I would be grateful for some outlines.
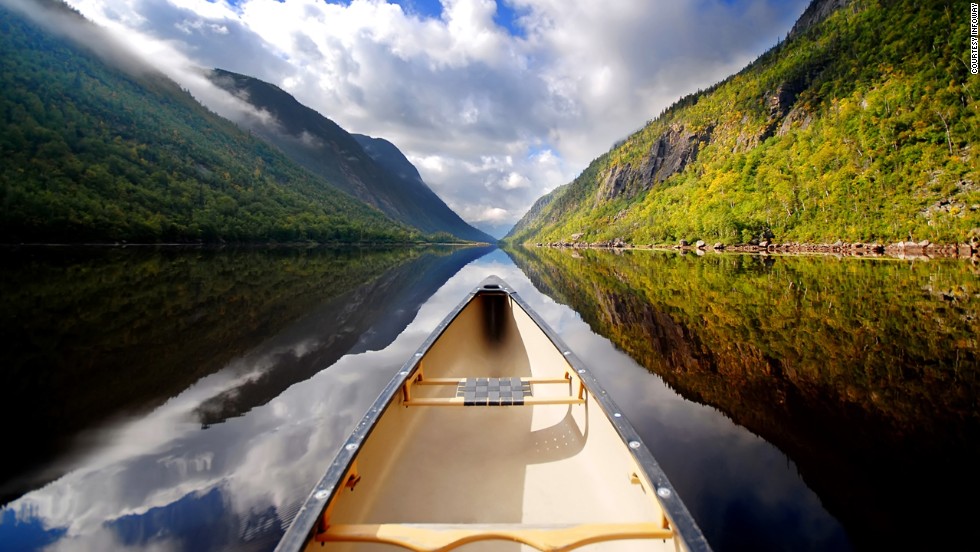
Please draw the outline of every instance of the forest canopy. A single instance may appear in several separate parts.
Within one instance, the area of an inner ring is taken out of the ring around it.
[[[0,7],[0,196],[0,242],[250,242],[254,241],[387,242],[456,240],[451,235],[428,235],[391,219],[288,160],[281,152],[204,108],[190,94],[165,77],[148,69],[137,74],[109,65],[93,53],[47,31],[8,9]],[[77,15],[79,25],[90,25]]]
[[[767,234],[785,242],[928,240],[950,244],[980,238],[980,193],[976,147],[980,140],[980,77],[969,74],[969,18],[964,3],[862,0],[850,2],[816,25],[802,27],[740,72],[708,89],[686,96],[608,152],[598,157],[577,179],[542,198],[506,239],[516,242],[580,241],[594,243],[617,239],[638,244],[670,244],[682,240],[743,244]]]

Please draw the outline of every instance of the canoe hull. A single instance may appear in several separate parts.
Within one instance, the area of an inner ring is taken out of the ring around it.
[[[552,330],[503,281],[491,278],[480,285],[450,314],[390,383],[355,430],[281,542],[278,550],[318,549],[325,540],[330,550],[397,550],[388,544],[368,544],[363,539],[392,543],[414,550],[436,550],[448,543],[468,543],[463,550],[565,549],[590,542],[598,543],[582,549],[636,550],[639,542],[643,549],[706,550],[707,544],[652,456],[598,382]]]

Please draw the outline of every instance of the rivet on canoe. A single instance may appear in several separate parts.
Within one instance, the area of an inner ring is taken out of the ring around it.
[[[571,351],[565,351],[563,354],[566,356],[571,354]]]
[[[669,498],[672,494],[670,489],[665,487],[660,487],[662,488],[657,489],[657,495],[662,498]]]
[[[622,417],[621,413],[617,413],[619,412],[613,414],[614,417],[618,418]]]
[[[628,446],[632,449],[636,449],[640,448],[641,444],[639,441],[630,441]]]
[[[583,369],[579,369],[581,370],[578,370],[579,375],[580,374],[584,374],[586,371]]]
[[[314,494],[314,498],[317,500],[324,500],[329,497],[329,491],[324,490],[320,490],[322,491],[319,491]]]
[[[403,371],[399,372],[400,377],[401,376],[404,376],[408,375],[408,372],[406,371]]]
[[[345,449],[352,452],[357,450],[358,448],[358,444],[354,443],[352,443],[345,446]]]

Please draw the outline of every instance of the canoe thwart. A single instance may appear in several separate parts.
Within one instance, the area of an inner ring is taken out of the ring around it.
[[[569,378],[549,378],[522,377],[518,378],[422,378],[415,383],[418,385],[458,385],[469,380],[493,380],[497,379],[512,380],[518,380],[522,383],[535,384],[557,384],[561,383],[566,384],[569,382]]]
[[[408,406],[508,406],[566,404],[585,404],[585,387],[578,377],[567,371],[563,378],[531,377],[509,377],[499,378],[479,377],[457,378],[425,378],[421,368],[406,380],[402,389],[403,405]],[[547,384],[567,384],[575,381],[579,382],[577,397],[573,395],[557,397],[533,397],[532,385]],[[413,397],[412,391],[415,386],[450,386],[457,386],[456,397],[451,398]]]
[[[526,382],[516,378],[467,378],[457,384],[456,398],[464,398],[464,404],[468,406],[481,405],[518,405],[523,404],[524,400],[532,394],[530,382]]]
[[[673,539],[673,531],[656,523],[597,523],[565,525],[485,524],[389,524],[341,524],[329,526],[326,531],[317,534],[314,539],[319,542],[370,542],[391,544],[417,552],[439,552],[451,550],[468,543],[489,540],[499,540],[522,543],[543,551],[553,552],[570,550],[593,543],[617,540],[648,539]]]
[[[566,397],[527,397],[518,402],[507,402],[498,399],[496,402],[486,399],[482,402],[467,403],[465,398],[460,397],[446,398],[413,398],[403,403],[406,407],[411,406],[523,406],[546,405],[570,405],[585,404],[586,400],[570,396]]]
[[[496,378],[475,377],[467,378],[427,378],[410,379],[403,394],[405,406],[510,406],[568,404],[585,404],[585,398],[581,389],[578,395],[537,397],[532,396],[532,385],[561,383],[568,384],[573,378],[567,374],[565,378],[544,378],[522,377]],[[413,397],[409,388],[413,385],[456,385],[456,397]]]

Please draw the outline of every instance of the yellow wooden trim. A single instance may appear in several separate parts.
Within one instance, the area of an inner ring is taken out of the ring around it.
[[[411,388],[416,384],[423,381],[423,370],[422,361],[420,361],[417,371],[408,378],[403,384],[402,389],[403,401],[407,403],[411,400]]]
[[[358,461],[354,460],[344,480],[344,486],[352,491],[361,480],[361,476],[359,473],[357,466],[357,462]]]
[[[392,544],[417,552],[444,552],[469,543],[486,540],[500,540],[523,543],[542,551],[561,552],[594,543],[615,540],[642,539],[666,539],[674,537],[672,530],[659,527],[657,523],[596,523],[592,524],[564,525],[461,524],[347,524],[331,525],[326,531],[316,535],[315,540],[319,542],[371,542]]]
[[[324,532],[329,526],[329,522],[333,510],[339,499],[343,489],[338,489],[335,494],[331,499],[320,516],[318,524],[318,532]],[[352,492],[357,484],[361,479],[358,469],[356,460],[354,460],[342,479],[344,483],[344,488],[349,488]]]
[[[532,396],[523,398],[523,403],[513,404],[506,404],[502,406],[522,406],[545,405],[578,404],[584,404],[586,400],[573,397],[535,397]],[[405,402],[405,406],[466,406],[464,397],[455,397],[453,398],[413,398]],[[478,402],[475,406],[486,406],[486,404]]]
[[[578,374],[573,371],[568,371],[565,375],[565,381],[575,383],[577,380],[578,384],[578,399],[585,399],[585,394],[587,390],[584,382]]]

